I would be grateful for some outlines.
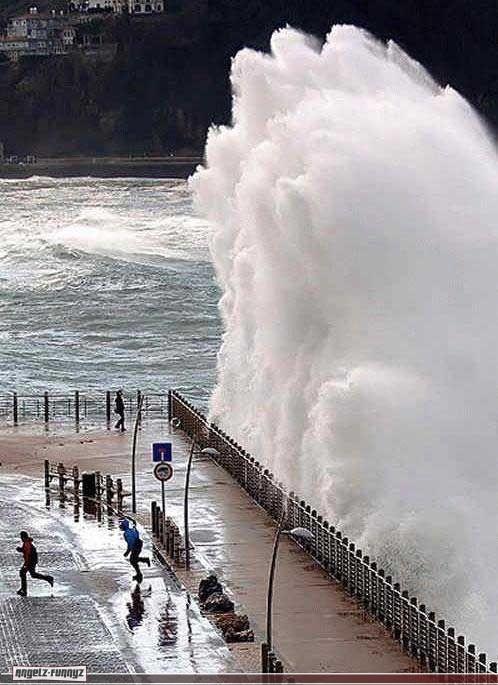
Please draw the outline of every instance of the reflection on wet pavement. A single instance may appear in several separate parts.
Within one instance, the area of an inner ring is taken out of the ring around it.
[[[126,546],[115,520],[103,510],[81,509],[73,500],[45,499],[44,491],[29,478],[2,476],[0,487],[0,652],[0,671],[8,670],[13,665],[33,665],[48,664],[86,665],[91,672],[115,672],[132,671],[152,673],[173,672],[228,672],[236,670],[226,645],[174,577],[156,562],[143,568],[144,580],[140,587],[132,581],[133,569],[123,555]],[[54,597],[48,584],[28,578],[29,597],[21,599],[15,595],[19,580],[18,571],[23,559],[15,552],[19,530],[27,528],[34,538],[39,554],[39,572],[52,573],[55,577]],[[144,530],[140,530],[148,554],[151,545]]]

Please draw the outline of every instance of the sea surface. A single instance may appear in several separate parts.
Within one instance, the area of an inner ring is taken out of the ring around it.
[[[44,392],[64,393],[78,389],[113,389],[161,391],[176,387],[204,407],[214,383],[216,358],[221,333],[217,307],[218,293],[208,249],[209,226],[193,214],[190,192],[185,181],[157,179],[102,179],[88,178],[56,179],[35,177],[25,180],[0,180],[0,395],[15,390],[21,394]]]

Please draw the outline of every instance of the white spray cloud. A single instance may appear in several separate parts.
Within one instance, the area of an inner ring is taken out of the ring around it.
[[[211,130],[207,146],[207,165],[191,180],[198,208],[214,225],[211,249],[222,293],[220,307],[225,329],[218,365],[218,383],[211,400],[211,416],[268,465],[277,477],[323,512],[348,535],[406,581],[409,589],[494,653],[496,632],[498,483],[498,170],[496,148],[478,116],[456,91],[436,85],[427,73],[391,42],[386,47],[355,27],[334,26],[324,46],[290,28],[273,34],[271,56],[244,49],[235,58],[232,70],[234,97],[232,126]]]

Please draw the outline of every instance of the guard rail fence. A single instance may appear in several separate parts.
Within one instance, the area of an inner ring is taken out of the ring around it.
[[[78,425],[81,420],[94,419],[105,416],[108,425],[117,418],[113,410],[113,403],[114,393],[109,390],[81,392],[77,390],[71,394],[59,394],[46,391],[39,394],[20,394],[16,392],[0,395],[0,419],[6,420],[16,425],[25,420],[43,420],[47,425],[50,421],[59,420],[72,420]],[[167,393],[159,393],[137,391],[133,393],[123,393],[125,412],[131,415],[135,414],[143,395],[142,415],[149,417],[165,417],[167,413]]]
[[[168,416],[172,425],[179,428],[196,441],[200,448],[214,447],[220,455],[212,458],[229,473],[246,492],[275,520],[278,521],[285,506],[287,510],[287,528],[304,527],[312,532],[313,540],[301,545],[321,566],[329,576],[342,584],[346,591],[360,603],[368,614],[383,624],[405,651],[418,661],[423,671],[446,673],[496,673],[498,664],[494,661],[488,664],[486,654],[478,652],[474,644],[466,642],[464,635],[456,635],[454,627],[447,627],[445,620],[438,617],[414,596],[410,594],[368,556],[305,501],[292,492],[287,492],[282,483],[276,482],[273,474],[214,423],[210,423],[205,416],[177,391],[170,390],[168,394]]]

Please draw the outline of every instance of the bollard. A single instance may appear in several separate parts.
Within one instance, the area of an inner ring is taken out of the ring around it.
[[[268,668],[269,664],[268,663],[268,647],[267,643],[263,642],[262,644],[261,642],[261,661],[262,673],[267,673],[269,672]]]
[[[17,392],[13,392],[13,422],[16,427],[18,424],[18,399]]]
[[[95,499],[96,495],[96,475],[93,471],[92,473],[82,473],[82,496],[88,498]]]
[[[49,422],[49,396],[47,391],[45,391],[44,394],[44,421],[47,425]]]
[[[73,465],[73,479],[74,493],[77,494],[79,490],[80,481],[79,476],[79,469],[77,465]]]
[[[44,462],[44,472],[45,488],[49,488],[50,486],[50,465],[49,460],[45,459]]]
[[[171,520],[167,518],[166,539],[166,547],[168,556],[173,557],[174,553],[174,540],[175,532],[171,524]]]
[[[77,389],[75,392],[75,396],[74,400],[75,404],[75,420],[76,424],[79,424],[80,420],[80,403],[79,392]]]
[[[163,545],[164,541],[164,519],[163,512],[161,511],[159,507],[155,510],[158,518],[157,525],[158,538],[162,545]]]
[[[107,424],[108,429],[110,427],[111,417],[111,395],[110,390],[106,391],[106,421],[108,425]]]
[[[152,535],[155,537],[157,533],[156,526],[156,511],[157,505],[155,501],[151,501],[151,525]]]
[[[123,505],[123,490],[122,479],[118,478],[116,482],[116,486],[117,500],[118,509],[121,510]]]
[[[65,477],[65,470],[64,466],[62,462],[60,462],[59,464],[58,462],[57,470],[59,478],[59,489],[61,493],[62,495],[64,491],[65,480],[64,475]]]
[[[113,493],[114,492],[113,487],[113,481],[110,475],[106,475],[105,480],[106,500],[108,505],[112,503]]]
[[[181,536],[178,528],[175,523],[173,526],[173,552],[172,557],[176,563],[180,563],[181,553]]]
[[[95,473],[96,483],[96,496],[97,500],[101,500],[102,488],[102,482],[101,484],[102,477],[100,471],[96,471]]]

